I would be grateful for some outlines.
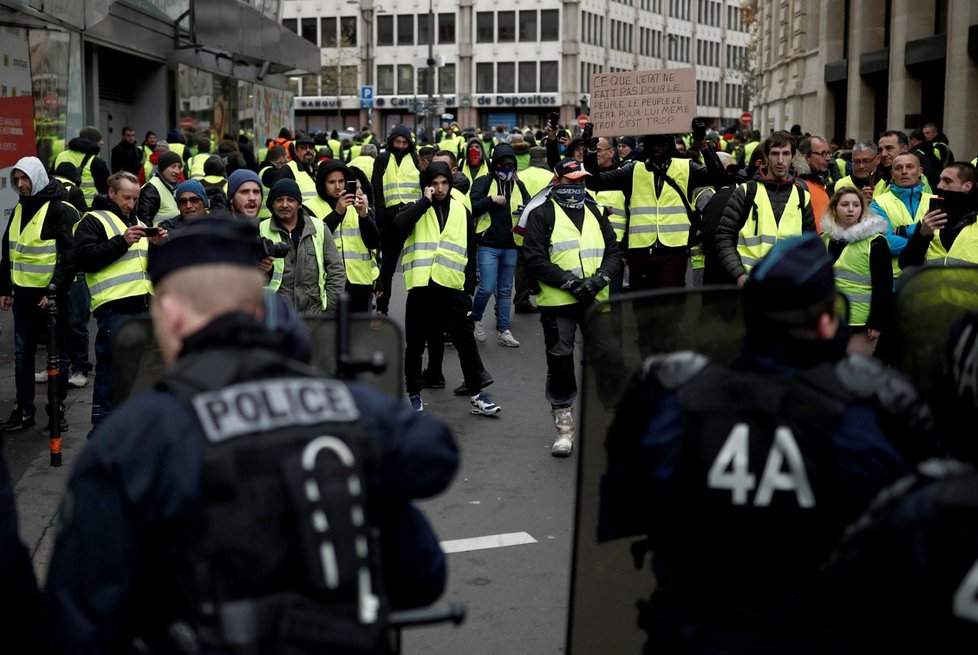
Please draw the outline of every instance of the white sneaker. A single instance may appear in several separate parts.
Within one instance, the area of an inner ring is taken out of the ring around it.
[[[86,386],[88,382],[88,376],[84,373],[80,371],[77,371],[69,377],[68,381],[68,385],[73,388],[82,388]]]
[[[485,330],[481,322],[482,321],[474,321],[474,335],[477,341],[485,343],[487,339]]]
[[[41,384],[42,383],[46,383],[48,379],[48,374],[46,370],[35,373],[34,378],[35,383]]]
[[[512,335],[510,330],[504,330],[506,331],[499,332],[497,342],[499,345],[509,347],[516,348],[520,346],[520,344]]]
[[[572,406],[567,408],[553,409],[552,413],[558,434],[551,449],[552,456],[557,457],[567,457],[571,455],[573,448],[574,427],[573,410]]]
[[[573,446],[573,438],[569,435],[560,434],[557,437],[551,449],[551,453],[553,457],[568,457],[572,454]]]
[[[494,415],[500,412],[501,408],[489,399],[489,397],[482,393],[473,398],[470,398],[471,410],[472,414],[489,416]]]

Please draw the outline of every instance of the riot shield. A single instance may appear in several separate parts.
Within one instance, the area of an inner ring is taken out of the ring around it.
[[[726,286],[646,292],[622,296],[591,310],[585,330],[580,422],[577,443],[578,481],[571,591],[566,652],[575,654],[608,653],[624,655],[641,653],[647,636],[638,626],[639,605],[648,601],[655,586],[647,552],[632,547],[642,542],[640,537],[598,542],[602,477],[607,469],[605,436],[628,384],[638,372],[646,355],[692,349],[719,363],[729,364],[736,356],[743,333],[739,288]],[[635,498],[632,509],[641,512],[641,499]]]
[[[384,368],[360,367],[351,378],[381,391],[399,396],[403,395],[403,375],[402,371],[403,339],[399,326],[391,320],[382,316],[350,315],[349,354],[353,360],[383,362]],[[113,333],[113,397],[115,406],[119,406],[129,397],[152,388],[162,376],[164,369],[159,349],[154,336],[152,323],[147,315],[126,320]],[[305,317],[304,321],[311,336],[312,365],[325,375],[336,376],[338,369],[337,343],[338,321],[334,316],[321,317]]]
[[[894,347],[890,362],[913,381],[925,396],[929,398],[945,368],[947,360],[945,350],[952,324],[967,312],[978,311],[978,267],[920,267],[904,272],[899,281],[895,298],[894,317]]]

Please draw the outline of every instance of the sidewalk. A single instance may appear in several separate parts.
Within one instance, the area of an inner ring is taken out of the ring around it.
[[[35,399],[38,409],[38,425],[19,432],[1,433],[3,452],[15,486],[19,515],[19,530],[21,538],[30,550],[39,580],[43,581],[54,545],[55,523],[58,508],[75,461],[87,442],[85,438],[90,428],[90,419],[92,388],[91,383],[82,389],[70,389],[66,403],[69,429],[62,437],[62,467],[51,468],[45,413],[43,407],[46,402],[47,387],[42,384],[35,386]],[[0,415],[0,421],[6,420],[15,402],[13,322],[11,312],[0,312]],[[42,370],[46,361],[46,350],[39,349],[35,370]],[[90,326],[92,338],[95,333],[94,319]]]

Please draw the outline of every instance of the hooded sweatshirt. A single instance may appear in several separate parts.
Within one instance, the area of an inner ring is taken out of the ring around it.
[[[330,197],[325,191],[325,182],[328,175],[332,172],[338,170],[342,171],[347,182],[359,179],[354,170],[348,167],[340,160],[332,159],[323,163],[317,171],[316,186],[319,197],[333,209],[324,219],[325,224],[331,232],[335,232],[345,217],[335,211],[338,199]],[[359,227],[361,238],[368,249],[378,248],[380,244],[380,236],[374,218],[372,205],[369,208],[366,216],[360,217]],[[369,185],[365,179],[361,179],[361,189],[368,200],[370,199]]]
[[[75,137],[69,141],[67,149],[93,156],[90,163],[92,176],[97,192],[103,194],[108,192],[108,187],[107,180],[110,175],[109,167],[103,159],[99,156],[100,148],[96,142],[80,137]]]
[[[75,275],[74,244],[72,229],[79,216],[76,210],[68,203],[65,189],[59,181],[49,179],[42,162],[35,157],[23,157],[12,168],[24,172],[33,184],[30,196],[20,196],[18,203],[21,208],[21,226],[26,225],[45,204],[49,203],[40,237],[45,240],[55,239],[58,252],[58,259],[51,282],[57,288],[59,295],[68,292]],[[34,298],[38,299],[46,292],[41,289],[14,287],[11,280],[10,235],[13,224],[12,219],[8,224],[2,240],[2,255],[0,259],[0,296],[18,295],[23,299],[26,295],[32,304],[36,304]],[[11,172],[11,186],[13,181]]]
[[[485,149],[481,141],[477,138],[473,138],[469,139],[462,154],[462,159],[459,163],[459,169],[469,180],[472,183],[481,176],[488,174],[489,170],[487,163],[487,158]],[[478,146],[481,156],[477,165],[473,165],[469,157],[469,151],[474,146]],[[509,151],[512,156],[512,148]],[[493,151],[495,157],[495,149]]]
[[[495,146],[493,160],[489,167],[489,173],[476,179],[470,193],[473,215],[477,220],[488,212],[491,220],[488,228],[478,236],[479,244],[486,247],[503,249],[516,248],[516,244],[513,238],[514,221],[513,216],[514,209],[511,202],[514,193],[516,193],[518,206],[523,207],[528,204],[531,198],[524,184],[515,177],[509,180],[502,180],[495,174],[500,165],[508,163],[516,170],[517,162],[512,146],[504,143]],[[493,202],[492,196],[501,195],[506,196],[506,203],[502,205]]]
[[[406,125],[397,125],[391,130],[386,143],[387,149],[376,158],[370,183],[373,190],[372,205],[375,211],[377,223],[383,228],[387,227],[393,218],[387,216],[383,188],[383,177],[392,158],[399,165],[405,156],[409,156],[413,159],[414,165],[420,169],[414,143],[411,137],[411,130]],[[399,136],[403,137],[407,140],[408,146],[402,153],[393,149],[393,140]]]

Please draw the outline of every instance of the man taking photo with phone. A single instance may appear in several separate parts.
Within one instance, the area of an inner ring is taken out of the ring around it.
[[[966,162],[953,162],[942,171],[937,189],[939,195],[930,199],[928,211],[919,222],[899,259],[900,268],[921,265],[978,265],[978,230],[975,226],[978,209],[974,188],[976,176],[975,166]]]

